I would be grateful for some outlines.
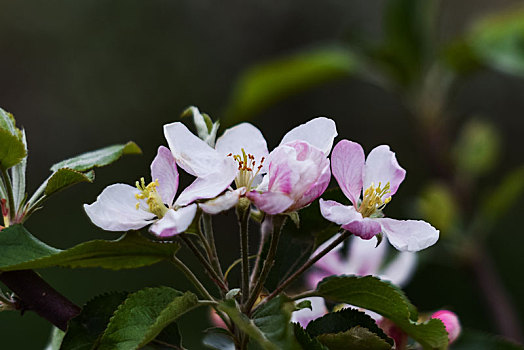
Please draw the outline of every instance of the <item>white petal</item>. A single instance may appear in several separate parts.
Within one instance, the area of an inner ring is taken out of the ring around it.
[[[184,189],[175,202],[175,205],[183,206],[193,202],[199,199],[203,199],[214,198],[228,188],[236,176],[237,168],[235,167],[231,158],[226,158],[223,162],[230,162],[228,166],[222,167],[223,171],[218,173],[212,173],[204,177],[199,177],[189,186]]]
[[[333,222],[339,225],[343,225],[352,221],[363,218],[352,206],[347,206],[331,200],[327,200],[320,199],[319,203],[322,216],[328,220]]]
[[[399,186],[405,177],[406,171],[399,165],[395,155],[387,145],[382,145],[373,149],[368,155],[364,171],[364,190],[366,190],[373,182],[376,187],[380,182],[383,188],[389,181],[390,185],[390,193],[384,196],[383,199],[387,198],[395,194]]]
[[[398,286],[403,287],[411,278],[415,270],[417,262],[417,258],[416,253],[408,252],[399,252],[395,258],[389,262],[380,276],[381,279],[387,280]]]
[[[156,216],[149,212],[147,207],[142,200],[138,210],[135,208],[138,201],[134,196],[140,192],[135,188],[125,184],[113,184],[104,189],[95,202],[89,205],[85,204],[84,208],[91,221],[96,225],[105,230],[112,231],[124,231],[141,228],[149,224]]]
[[[377,246],[376,247],[377,242],[375,239],[367,240],[352,236],[349,248],[348,260],[345,274],[352,274],[360,276],[371,275],[377,276],[381,265],[383,263],[387,247],[387,244],[383,243]]]
[[[213,215],[220,213],[220,212],[228,210],[233,207],[238,203],[240,196],[246,193],[245,187],[240,188],[232,191],[228,190],[223,194],[214,199],[198,204],[202,210],[207,213]]]
[[[171,209],[166,212],[165,216],[150,227],[150,232],[160,237],[168,237],[184,232],[191,224],[195,216],[197,208],[197,204],[191,204],[191,205],[177,209],[178,210]]]
[[[170,150],[163,146],[159,146],[157,154],[151,165],[151,175],[153,181],[158,180],[159,185],[157,190],[164,203],[169,206],[172,205],[178,188],[179,176],[174,158]]]
[[[187,172],[192,175],[200,177],[204,177],[216,172],[220,172],[221,167],[225,165],[223,161],[226,156],[220,154],[205,142],[190,132],[188,128],[183,124],[179,122],[164,125],[164,134],[170,149],[178,165]]]
[[[301,299],[296,301],[296,303],[300,303],[301,301],[310,300],[312,309],[311,310],[307,308],[296,311],[292,313],[291,322],[298,322],[301,326],[305,328],[309,322],[317,318],[321,317],[328,312],[328,311],[325,305],[324,299],[321,297],[309,297],[311,298]]]
[[[256,162],[256,166],[259,166],[262,157],[267,158],[268,154],[268,150],[266,141],[259,129],[248,123],[242,123],[225,131],[222,136],[217,139],[215,147],[216,151],[225,156],[229,154],[237,155],[242,155],[242,148],[248,154],[250,154],[254,156]]]
[[[382,231],[387,237],[390,243],[397,249],[401,251],[408,251],[415,252],[426,248],[436,243],[439,237],[439,231],[428,223],[423,221],[413,220],[397,220],[386,218],[379,219],[374,219],[381,224]]]
[[[322,151],[326,155],[328,155],[332,148],[334,139],[337,135],[336,126],[334,121],[328,118],[322,117],[318,117],[289,131],[283,138],[280,144],[281,145],[297,140],[305,141]]]

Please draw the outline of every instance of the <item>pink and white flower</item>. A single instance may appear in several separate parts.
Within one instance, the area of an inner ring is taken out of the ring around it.
[[[409,252],[399,252],[386,264],[384,264],[388,256],[388,244],[384,242],[376,246],[376,240],[362,240],[356,237],[351,237],[345,255],[343,251],[344,243],[340,244],[314,264],[312,268],[306,276],[306,283],[309,288],[314,289],[321,280],[332,275],[355,275],[359,276],[372,275],[402,287],[410,280],[416,267],[417,259],[416,254]],[[310,321],[324,315],[328,311],[322,298],[321,297],[308,298],[312,303],[312,310],[304,309],[293,313],[293,321],[298,322],[304,326]],[[321,245],[313,255],[315,255],[333,242],[339,236],[337,235],[332,238]],[[376,319],[381,318],[378,314],[367,311],[366,312]]]
[[[448,336],[449,344],[453,343],[459,336],[461,332],[461,327],[459,319],[457,315],[451,311],[447,310],[440,310],[429,316],[432,318],[438,319],[442,321],[446,329]]]
[[[157,155],[151,165],[151,176],[154,181],[146,185],[143,178],[136,183],[136,187],[125,184],[113,184],[104,189],[95,202],[89,205],[85,204],[84,209],[93,223],[105,230],[112,231],[121,231],[136,230],[151,224],[150,231],[160,237],[169,237],[185,231],[189,226],[195,216],[197,208],[196,204],[181,207],[173,204],[178,187],[178,173],[175,161],[170,151],[166,147],[160,146]]]
[[[263,211],[272,214],[295,210],[308,204],[323,193],[329,182],[330,175],[328,155],[337,134],[334,121],[320,116],[293,129],[286,134],[277,148],[270,154],[265,140],[261,132],[250,123],[242,123],[225,131],[223,135],[217,139],[215,149],[190,132],[182,123],[176,122],[164,126],[164,133],[177,164],[190,174],[196,177],[195,181],[181,193],[175,204],[184,205],[203,199],[211,199],[200,204],[203,211],[214,214],[235,206],[241,196],[245,195],[250,199]],[[235,181],[235,191],[229,186]]]
[[[334,148],[332,154],[332,172],[342,191],[353,205],[347,206],[334,201],[320,200],[321,213],[327,219],[338,224],[343,228],[364,239],[368,240],[380,233],[384,234],[395,248],[402,251],[418,251],[433,245],[438,239],[440,232],[427,222],[416,220],[398,220],[382,217],[382,211],[386,204],[390,202],[392,197],[405,177],[405,171],[398,163],[394,154],[387,145],[378,146],[371,151],[366,160],[362,147],[357,143],[342,139]]]

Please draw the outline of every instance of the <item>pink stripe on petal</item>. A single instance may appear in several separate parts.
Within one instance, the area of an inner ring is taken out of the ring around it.
[[[157,154],[151,165],[151,171],[152,181],[158,180],[159,185],[157,190],[164,203],[168,205],[172,205],[178,188],[179,178],[175,160],[170,150],[163,146],[159,146]]]
[[[356,206],[362,190],[363,184],[363,175],[365,163],[365,156],[362,147],[357,143],[346,140],[342,140],[333,148],[331,159],[331,165],[333,174],[342,191],[351,202]]]

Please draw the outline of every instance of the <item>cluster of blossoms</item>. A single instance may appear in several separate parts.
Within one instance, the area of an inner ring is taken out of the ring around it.
[[[393,152],[385,144],[372,150],[366,160],[361,145],[344,139],[333,148],[330,167],[329,157],[337,133],[334,121],[320,116],[289,131],[275,149],[269,153],[266,141],[260,131],[250,123],[242,123],[227,130],[214,142],[215,136],[204,139],[193,134],[184,124],[177,122],[163,126],[169,149],[161,145],[151,165],[152,182],[146,185],[143,177],[134,187],[126,184],[115,184],[106,188],[93,204],[85,205],[85,209],[92,222],[103,229],[113,231],[123,231],[140,228],[151,224],[150,231],[160,237],[169,237],[185,231],[193,220],[199,208],[209,214],[216,214],[236,206],[241,198],[247,198],[259,210],[268,215],[294,212],[306,206],[323,194],[329,184],[332,172],[342,191],[353,204],[348,206],[332,201],[320,200],[321,212],[324,217],[365,240],[370,239],[380,233],[384,234],[392,245],[403,251],[419,251],[438,241],[439,231],[426,222],[413,220],[396,220],[383,217],[382,211],[395,193],[405,176],[405,170],[400,167]],[[195,178],[194,182],[183,190],[175,201],[178,185],[178,166]],[[193,107],[193,113],[203,119],[197,109]]]
[[[197,127],[198,137],[182,123],[176,122],[163,126],[168,147],[160,146],[151,166],[151,183],[142,178],[133,186],[117,183],[104,189],[95,202],[84,208],[94,224],[106,230],[123,231],[137,229],[150,225],[149,231],[159,237],[170,237],[185,232],[201,212],[213,215],[240,205],[255,209],[267,218],[262,225],[271,225],[274,215],[295,213],[323,195],[333,176],[351,205],[320,199],[320,212],[323,217],[353,234],[346,255],[341,243],[316,262],[307,279],[308,287],[314,288],[320,280],[331,275],[351,274],[360,276],[374,275],[402,286],[412,274],[416,261],[415,252],[431,246],[438,240],[439,231],[424,221],[385,219],[383,212],[404,179],[406,172],[398,163],[394,154],[385,144],[374,148],[366,158],[360,144],[343,139],[332,149],[337,132],[334,120],[322,117],[316,118],[289,131],[270,153],[262,133],[253,124],[243,123],[226,130],[220,137],[216,139],[217,124],[209,128],[197,108],[191,109]],[[257,301],[268,270],[260,272],[258,259],[252,276],[264,276],[261,281],[249,283],[247,275],[243,273],[242,306],[248,312]],[[304,309],[293,313],[293,321],[304,324],[329,312],[322,297],[309,298],[313,310]],[[371,314],[399,346],[408,337],[379,316]],[[385,267],[383,263],[388,244],[377,244],[383,236],[401,252]],[[178,166],[193,177],[194,181],[177,195],[179,184]],[[345,233],[341,233],[319,247],[317,253],[335,244],[334,240],[345,238]],[[243,251],[242,264],[249,267],[247,251]],[[448,314],[440,314],[434,317],[449,320]],[[455,334],[457,327],[451,325],[447,332]],[[220,278],[221,272],[219,262],[216,274]]]

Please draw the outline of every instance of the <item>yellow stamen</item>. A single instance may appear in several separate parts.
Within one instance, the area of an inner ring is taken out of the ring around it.
[[[231,153],[227,156],[232,156],[235,161],[238,162],[238,168],[239,172],[235,180],[236,188],[245,187],[249,190],[252,188],[252,185],[255,178],[259,173],[263,166],[264,159],[266,158],[262,157],[258,166],[253,155],[245,152],[244,148],[241,148],[242,155],[237,154],[235,156]]]
[[[388,182],[382,189],[380,181],[376,188],[373,182],[370,187],[365,190],[363,195],[363,199],[358,209],[358,210],[362,215],[364,217],[368,217],[374,214],[378,210],[382,210],[391,200],[391,196],[382,201],[382,197],[390,193],[390,182]]]
[[[161,198],[156,189],[159,184],[158,179],[150,183],[146,186],[143,176],[140,181],[136,181],[136,186],[140,193],[134,195],[137,200],[145,200],[149,207],[149,211],[157,216],[157,217],[162,218],[169,209],[163,203]],[[140,206],[140,202],[137,202],[136,209],[138,210]]]

